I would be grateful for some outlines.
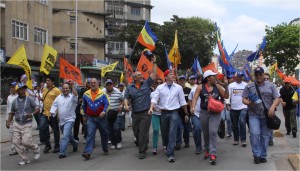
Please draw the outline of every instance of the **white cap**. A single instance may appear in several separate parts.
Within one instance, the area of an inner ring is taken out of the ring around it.
[[[204,78],[205,78],[212,75],[217,75],[217,73],[216,73],[211,70],[208,70],[204,72],[203,77]]]

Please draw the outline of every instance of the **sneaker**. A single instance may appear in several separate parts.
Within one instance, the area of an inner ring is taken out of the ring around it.
[[[297,131],[296,130],[292,130],[293,139],[294,138],[296,138]]]
[[[13,152],[9,153],[9,156],[17,155],[18,153],[15,151],[11,151]]]
[[[261,158],[259,157],[254,156],[254,163],[256,164],[260,164],[261,160]]]
[[[139,159],[145,159],[146,157],[146,153],[139,153]]]
[[[274,144],[273,140],[269,140],[269,146],[273,146]]]
[[[211,165],[215,165],[216,163],[216,156],[212,154],[211,156],[210,154],[210,163]]]
[[[26,160],[28,161],[21,161],[20,160],[19,165],[23,165],[31,163],[30,162],[30,160]]]
[[[175,160],[174,156],[171,155],[168,157],[168,161],[171,162],[175,162]]]
[[[157,149],[153,149],[152,151],[153,155],[156,155],[157,153]]]
[[[59,159],[67,158],[66,157],[66,155],[61,155],[63,154],[59,155]]]
[[[109,139],[108,144],[111,144],[111,141]]]
[[[226,138],[225,139],[227,140],[231,138],[233,136],[231,135],[226,135]]]
[[[117,149],[116,148],[116,146],[112,145],[111,148],[113,150]]]
[[[39,146],[45,144],[43,142],[39,142],[38,144]]]
[[[86,153],[83,153],[82,156],[83,157],[87,160],[91,159],[90,158],[90,154]]]
[[[247,145],[246,141],[243,141],[242,143],[242,147],[246,147]]]
[[[234,141],[233,145],[238,145],[240,143],[238,141]]]
[[[51,146],[46,146],[44,150],[43,151],[44,153],[48,153],[52,148]]]
[[[260,158],[260,163],[266,163],[267,161],[267,159],[265,158]]]
[[[34,159],[36,160],[40,158],[40,148],[38,146],[38,152],[34,153]]]
[[[122,148],[122,144],[121,143],[117,143],[117,149],[121,149]]]
[[[56,153],[60,152],[60,148],[59,147],[55,147],[52,152],[52,153]]]
[[[210,154],[208,150],[206,150],[204,156],[204,158],[205,160],[209,158]]]

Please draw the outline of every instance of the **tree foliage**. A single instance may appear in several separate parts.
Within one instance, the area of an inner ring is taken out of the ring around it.
[[[206,65],[211,62],[211,58],[213,54],[213,50],[216,44],[216,40],[214,30],[214,25],[212,21],[208,19],[204,19],[197,17],[185,18],[181,18],[175,15],[171,19],[171,21],[165,22],[161,25],[154,23],[149,23],[152,30],[157,36],[159,40],[156,44],[156,48],[153,52],[158,58],[158,64],[161,69],[166,69],[167,67],[164,46],[168,51],[172,48],[174,40],[175,30],[178,30],[178,39],[179,49],[181,56],[181,65],[179,65],[179,69],[186,69],[191,67],[195,57],[199,56],[200,63],[202,67]],[[122,30],[119,36],[120,39],[128,42],[130,48],[134,48],[133,47],[145,21],[140,21],[139,24],[130,24]],[[145,48],[138,43],[137,43],[136,47],[131,59],[133,59],[133,63],[137,62],[142,51]]]
[[[299,48],[300,43],[299,39],[300,27],[299,25],[289,25],[285,23],[283,23],[273,27],[271,27],[267,26],[265,30],[266,32],[267,45],[263,53],[264,59],[265,57],[265,62],[266,66],[269,66],[277,62],[278,66],[278,67],[283,68],[286,73],[286,74],[290,74],[294,72],[295,71],[295,67],[300,63]]]

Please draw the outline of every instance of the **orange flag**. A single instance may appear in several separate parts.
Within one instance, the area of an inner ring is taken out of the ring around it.
[[[153,65],[146,57],[142,54],[140,58],[139,62],[137,66],[138,71],[142,73],[144,77],[144,79],[147,79],[150,75],[152,71]],[[160,70],[157,66],[157,77],[159,77],[164,80],[164,74],[161,69]]]
[[[61,58],[60,59],[60,73],[59,77],[62,78],[67,79],[71,79],[78,83],[78,84],[82,85],[82,82],[80,69],[72,65],[65,60]]]
[[[281,80],[282,79],[283,80],[287,77],[286,74],[284,74],[276,65],[276,69],[275,69],[277,73]]]
[[[208,70],[211,70],[216,73],[219,72],[217,70],[214,62],[211,63],[206,66],[202,68],[203,72],[203,73]]]
[[[132,83],[132,81],[133,81],[131,76],[133,73],[132,67],[131,66],[128,62],[126,58],[124,56],[124,68],[126,68],[128,73],[127,72],[127,76],[126,74],[125,76],[128,82],[128,84]]]

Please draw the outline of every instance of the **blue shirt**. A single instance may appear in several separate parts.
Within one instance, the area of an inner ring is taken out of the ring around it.
[[[125,99],[130,100],[131,102],[132,108],[132,112],[139,112],[147,110],[149,110],[151,102],[151,97],[150,99],[151,91],[151,86],[154,82],[154,80],[150,77],[146,80],[141,84],[140,89],[136,88],[136,87],[135,83],[130,84],[126,89],[125,94]]]

